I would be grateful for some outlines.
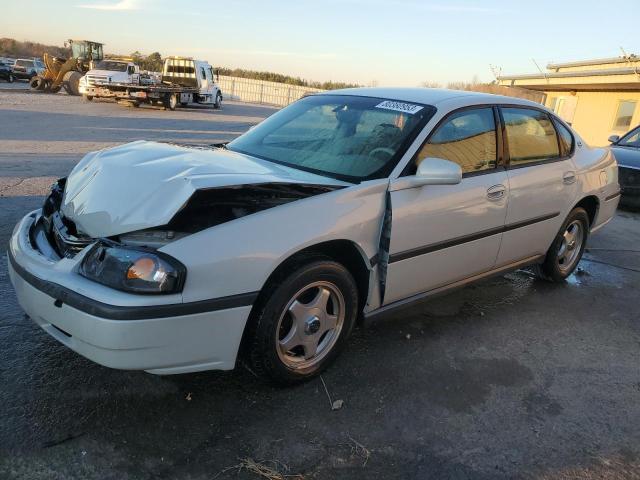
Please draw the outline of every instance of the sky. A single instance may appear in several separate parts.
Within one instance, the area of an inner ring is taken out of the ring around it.
[[[136,50],[147,54],[158,50],[163,55],[182,55],[207,60],[214,66],[272,71],[318,81],[329,80],[381,86],[417,86],[424,82],[487,81],[495,79],[491,64],[502,74],[535,73],[547,63],[619,56],[623,52],[640,54],[638,27],[640,0],[618,0],[613,6],[607,2],[586,0],[522,1],[485,0],[481,1],[457,0],[225,0],[2,0],[0,8],[0,36],[60,45],[68,38],[83,38],[103,42],[107,53],[128,54]]]

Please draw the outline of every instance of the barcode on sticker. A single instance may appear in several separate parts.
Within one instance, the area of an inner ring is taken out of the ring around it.
[[[410,114],[414,114],[423,109],[423,107],[418,105],[407,103],[395,101],[384,101],[377,105],[376,104],[376,108],[391,110],[402,112]]]

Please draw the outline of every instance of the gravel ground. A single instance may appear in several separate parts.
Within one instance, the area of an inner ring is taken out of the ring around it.
[[[410,309],[355,332],[346,351],[323,377],[327,391],[319,379],[289,390],[262,385],[244,371],[157,377],[141,372],[123,372],[100,367],[66,349],[35,326],[19,309],[6,274],[6,256],[0,257],[0,479],[173,479],[258,478],[249,468],[258,462],[275,470],[308,479],[372,478],[495,479],[528,478],[571,479],[640,479],[640,319],[636,295],[640,295],[639,213],[621,211],[610,225],[592,238],[579,272],[563,285],[549,285],[522,271],[486,281]],[[14,223],[27,211],[40,205],[50,179],[65,174],[87,150],[143,138],[205,143],[229,139],[271,113],[271,108],[228,103],[221,112],[197,108],[168,112],[147,108],[133,110],[108,103],[89,104],[72,97],[0,92],[0,245],[5,248]],[[332,411],[327,395],[345,402],[340,410]]]

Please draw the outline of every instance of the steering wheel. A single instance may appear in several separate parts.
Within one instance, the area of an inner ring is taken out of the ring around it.
[[[376,153],[381,152],[385,153],[391,156],[395,155],[396,152],[392,149],[385,147],[378,147],[370,151],[368,155],[373,157]]]

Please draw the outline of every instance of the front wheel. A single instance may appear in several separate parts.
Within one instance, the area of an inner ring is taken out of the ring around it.
[[[45,79],[39,76],[35,76],[30,79],[30,80],[29,84],[31,89],[35,91],[42,91],[45,89],[46,85]]]
[[[89,102],[93,100],[93,96],[85,95],[83,95],[83,97],[85,101],[89,101]]]
[[[546,255],[543,263],[536,266],[536,272],[538,276],[547,281],[558,282],[564,281],[567,277],[571,275],[577,266],[583,254],[588,236],[589,228],[589,218],[587,212],[582,208],[576,208],[571,211],[554,240]]]
[[[213,105],[214,109],[220,109],[222,105],[222,95],[218,92],[216,96],[216,97],[215,101]]]
[[[353,277],[343,265],[324,257],[319,257],[297,267],[289,276],[273,281],[263,293],[264,300],[258,305],[249,325],[247,354],[251,370],[259,376],[279,384],[293,384],[305,381],[321,373],[337,356],[344,346],[356,321],[358,301],[358,291]]]
[[[8,83],[13,83],[15,79],[13,75],[14,74],[9,73],[7,79]]]

